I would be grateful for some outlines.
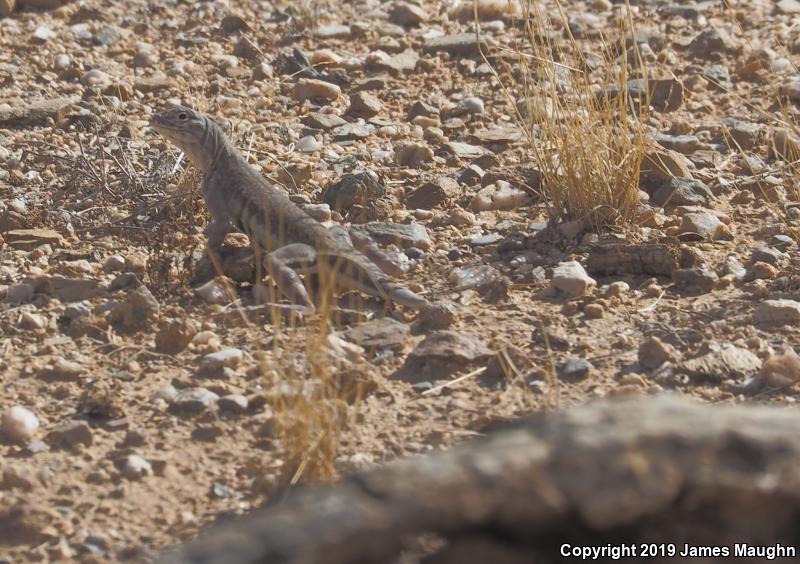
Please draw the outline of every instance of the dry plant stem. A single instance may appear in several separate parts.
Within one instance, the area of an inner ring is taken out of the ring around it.
[[[647,100],[639,100],[639,116],[635,110],[635,102],[629,95],[627,85],[630,74],[627,64],[627,50],[624,38],[626,30],[634,30],[629,6],[626,20],[620,22],[623,53],[617,62],[607,41],[604,54],[609,71],[598,79],[574,65],[555,63],[556,54],[560,61],[574,61],[585,67],[585,61],[578,42],[565,24],[570,49],[557,48],[546,32],[549,19],[538,3],[527,1],[523,3],[523,22],[528,44],[520,48],[518,62],[522,73],[519,78],[527,115],[523,117],[526,131],[538,133],[531,145],[532,155],[542,174],[544,194],[551,205],[551,219],[582,221],[597,230],[613,225],[623,225],[633,218],[638,199],[639,168],[645,152],[643,120],[646,116]],[[566,25],[568,18],[562,2],[555,2],[560,16]],[[619,94],[614,99],[604,93],[613,85]],[[635,44],[633,48],[640,68],[644,68]]]

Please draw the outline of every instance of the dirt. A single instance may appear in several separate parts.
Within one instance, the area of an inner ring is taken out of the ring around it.
[[[23,2],[0,25],[0,412],[21,405],[35,414],[38,429],[0,433],[0,554],[12,562],[149,560],[164,548],[194,537],[203,526],[252,510],[301,483],[317,483],[395,459],[446,448],[500,421],[601,396],[658,394],[668,389],[709,402],[795,404],[800,373],[793,353],[800,316],[797,185],[798,9],[797,2],[680,3],[641,1],[631,8],[648,76],[657,80],[645,124],[654,146],[642,165],[640,217],[594,232],[578,219],[551,223],[528,138],[514,108],[523,91],[514,83],[525,38],[503,1],[480,2],[481,50],[476,47],[471,2],[386,3],[108,2],[89,0],[40,9]],[[230,236],[223,274],[204,259],[206,211],[191,162],[146,125],[149,116],[173,102],[189,105],[215,116],[261,173],[284,185],[294,199],[321,216],[357,224],[408,268],[403,282],[436,305],[419,314],[352,294],[340,297],[336,308],[297,324],[262,306],[243,236]],[[571,34],[590,55],[619,40],[622,5],[599,1],[564,3]],[[556,5],[546,3],[552,41],[566,43],[567,32]]]

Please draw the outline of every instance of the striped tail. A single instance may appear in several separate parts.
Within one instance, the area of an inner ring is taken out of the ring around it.
[[[332,276],[333,285],[342,289],[358,290],[368,295],[384,299],[414,309],[422,309],[430,304],[427,300],[404,287],[394,282],[382,271],[364,256],[357,252],[343,253],[326,253],[318,252],[317,259],[318,268],[324,266]]]

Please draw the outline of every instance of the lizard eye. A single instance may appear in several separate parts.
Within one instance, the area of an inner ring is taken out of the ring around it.
[[[186,113],[181,113],[178,115],[178,119],[182,120],[186,120],[188,116],[187,115]]]

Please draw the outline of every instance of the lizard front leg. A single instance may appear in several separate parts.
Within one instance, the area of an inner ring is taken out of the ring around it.
[[[285,246],[265,255],[263,262],[264,267],[276,284],[281,294],[300,307],[302,313],[307,315],[313,313],[315,308],[299,275],[296,270],[302,268],[312,273],[316,267],[316,252],[314,248],[304,244],[296,243]]]
[[[214,218],[209,223],[204,231],[209,249],[213,252],[218,252],[226,236],[231,230],[231,226],[230,221]]]

